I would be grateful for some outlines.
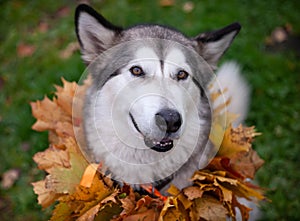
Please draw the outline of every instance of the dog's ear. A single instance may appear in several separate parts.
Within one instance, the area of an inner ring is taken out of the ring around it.
[[[234,23],[232,24],[227,26],[221,29],[214,31],[202,33],[197,36],[197,37],[193,39],[196,40],[200,53],[200,54],[214,69],[216,66],[218,61],[223,54],[228,48],[237,34],[238,34],[241,28],[240,24],[238,23]]]
[[[122,28],[116,26],[107,21],[104,17],[97,13],[94,9],[87,5],[81,4],[76,8],[75,17],[76,34],[81,47],[82,57],[85,63],[88,64],[93,60],[100,54],[107,49],[112,46],[114,39],[119,35],[122,30]]]

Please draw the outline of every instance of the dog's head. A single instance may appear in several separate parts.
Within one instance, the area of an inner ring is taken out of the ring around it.
[[[153,164],[150,170],[148,167],[141,171],[140,178],[144,182],[147,177],[153,177],[150,179],[161,179],[171,174],[188,160],[196,147],[203,149],[207,141],[210,128],[210,120],[211,116],[206,88],[212,77],[212,73],[219,59],[229,46],[240,29],[240,25],[235,23],[217,31],[203,33],[193,38],[189,38],[173,29],[157,25],[140,25],[125,29],[113,25],[87,5],[80,5],[76,11],[76,32],[81,48],[83,61],[90,67],[90,71],[93,77],[93,84],[88,92],[85,111],[85,129],[88,147],[92,152],[96,161],[102,161],[114,175],[121,170],[122,176],[126,177],[125,166],[131,174],[135,168],[124,164],[126,160],[130,165],[141,164]],[[157,169],[164,170],[164,174],[160,176],[151,174]],[[118,157],[120,164],[112,163]],[[164,163],[156,163],[160,161]]]

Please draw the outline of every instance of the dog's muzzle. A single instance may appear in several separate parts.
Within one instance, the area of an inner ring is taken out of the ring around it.
[[[131,113],[130,112],[130,117],[134,125],[138,132],[142,134],[144,138],[145,145],[149,147],[153,150],[159,152],[166,152],[172,149],[174,145],[173,141],[174,140],[170,138],[172,134],[176,133],[180,128],[182,123],[182,119],[180,114],[176,110],[172,109],[162,109],[162,110],[155,114],[155,122],[157,126],[165,135],[162,140],[158,140],[144,136],[142,132],[140,130],[137,123],[136,122]]]

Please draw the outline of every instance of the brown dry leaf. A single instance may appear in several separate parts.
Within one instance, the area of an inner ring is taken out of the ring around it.
[[[74,95],[78,86],[77,85],[75,82],[69,82],[62,78],[63,86],[58,86],[56,85],[55,87],[57,91],[55,94],[56,94],[57,98],[57,103],[70,117],[72,114],[72,104]]]
[[[70,128],[72,128],[71,119],[71,117],[62,110],[58,105],[55,98],[52,102],[49,98],[45,97],[42,101],[32,102],[31,104],[32,112],[33,116],[37,119],[37,121],[32,127],[33,130],[40,131],[50,130],[57,131],[55,130],[64,131],[70,131],[69,127]],[[73,131],[71,134],[65,133],[71,136],[73,135]],[[61,131],[60,134],[64,134]],[[64,127],[68,127],[67,129]]]
[[[39,152],[34,155],[33,159],[37,164],[39,169],[44,170],[47,172],[51,172],[50,171],[53,167],[57,167],[70,168],[69,155],[65,150],[62,150],[54,147],[54,145],[50,145],[50,147],[44,151],[43,152]]]
[[[221,202],[214,198],[210,196],[205,196],[207,197],[197,198],[194,202],[192,213],[192,220],[200,220],[202,219],[206,220],[221,221],[225,221],[226,219],[227,212],[226,208],[224,208]]]
[[[160,6],[165,7],[169,7],[174,5],[175,4],[175,0],[160,0],[159,2]]]
[[[86,167],[88,165],[83,156],[75,153],[70,153],[70,163],[71,167],[69,168],[57,167],[48,168],[49,174],[46,178],[46,186],[48,189],[52,189],[54,192],[59,193],[64,193],[64,194],[68,193],[73,194],[76,189],[77,185],[79,184]]]
[[[18,57],[28,57],[30,56],[35,52],[36,48],[34,45],[27,44],[23,43],[22,43],[18,45],[17,48],[17,53]]]
[[[62,51],[60,52],[59,57],[63,59],[67,59],[71,57],[74,53],[80,49],[80,47],[78,43],[79,42],[72,42],[68,44],[66,48]]]
[[[4,189],[8,189],[13,186],[15,182],[20,176],[20,170],[16,169],[11,169],[3,173],[2,177],[1,186]]]
[[[205,192],[198,187],[194,186],[190,186],[184,189],[183,190],[184,195],[186,195],[188,199],[188,200],[192,201],[197,198],[201,198],[203,196],[203,192]]]
[[[55,16],[58,17],[65,17],[69,15],[71,11],[70,7],[67,6],[63,6],[61,7],[56,11]]]
[[[230,178],[243,179],[241,180],[245,179],[245,176],[233,168],[233,166],[231,162],[231,159],[227,157],[217,156],[207,165],[205,169],[212,171],[225,171],[227,172],[227,176]]]
[[[122,216],[123,215],[125,216],[131,214],[135,207],[136,203],[137,202],[133,201],[128,197],[127,197],[123,199],[120,199],[120,201],[122,205],[123,210],[120,215]]]
[[[37,28],[40,33],[44,33],[48,31],[49,29],[49,24],[47,22],[43,21],[39,23],[38,28]]]
[[[91,208],[87,211],[81,216],[76,220],[78,221],[93,221],[95,217],[99,211],[99,210],[101,206],[101,204],[99,204],[95,205],[95,206]]]
[[[35,194],[39,195],[38,196],[38,203],[44,208],[48,207],[54,203],[61,195],[56,193],[50,189],[48,189],[46,188],[46,184],[45,180],[41,180],[43,181],[40,181],[32,183],[32,186],[33,184]]]
[[[153,203],[154,199],[147,195],[137,201],[136,204],[135,210],[137,211],[144,207],[148,207]]]
[[[192,1],[188,1],[184,3],[182,8],[185,13],[190,13],[195,7],[194,3]]]
[[[155,220],[158,218],[160,210],[162,207],[163,202],[159,199],[154,199],[147,195],[143,197],[137,201],[133,201],[132,197],[130,195],[124,199],[121,199],[122,205],[124,209],[122,212],[124,219],[125,217],[127,218],[123,220],[141,220],[145,219],[146,215],[150,217],[155,219]],[[125,208],[128,212],[126,213],[124,212]]]
[[[233,156],[230,159],[232,167],[235,171],[237,171],[245,177],[252,179],[254,179],[254,177],[258,169],[264,164],[264,160],[261,159],[256,152],[252,149],[251,148],[248,152],[244,151],[237,153]]]
[[[232,206],[238,208],[240,210],[241,216],[243,220],[243,221],[247,221],[249,218],[249,214],[252,209],[247,207],[244,205],[238,202],[238,201],[235,196],[232,201]],[[233,213],[232,217],[235,217],[235,211],[232,211]]]
[[[150,209],[146,210],[142,212],[132,215],[129,216],[124,218],[124,219],[121,220],[125,221],[139,221],[143,220],[148,221],[154,221],[158,219],[159,213],[154,209]]]
[[[136,206],[136,202],[135,195],[133,190],[129,185],[125,184],[124,185],[121,191],[122,193],[119,198],[119,199],[121,203],[121,207],[122,205],[123,210],[120,215],[126,215],[131,214],[134,210]],[[124,196],[125,194],[125,197],[120,197],[123,196]]]
[[[234,128],[231,126],[226,129],[222,143],[218,153],[219,156],[230,156],[238,152],[244,151],[248,151],[251,147],[253,140],[254,137],[260,135],[260,133],[255,132],[255,127],[244,127],[241,125],[236,128]]]
[[[199,187],[202,192],[207,195],[208,194],[215,193],[212,195],[216,196],[227,211],[227,212],[231,217],[235,217],[234,207],[238,206],[238,204],[234,204],[233,201],[236,196],[244,198],[250,200],[255,197],[258,200],[262,200],[266,198],[262,194],[261,190],[254,186],[240,180],[226,177],[227,172],[223,171],[214,171],[214,172],[202,170],[203,171],[197,171],[192,178],[195,185]],[[240,207],[243,211],[240,212],[246,213],[247,209],[241,206]]]

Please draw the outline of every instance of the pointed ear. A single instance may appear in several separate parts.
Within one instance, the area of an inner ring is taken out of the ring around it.
[[[120,33],[122,30],[122,28],[115,26],[109,22],[102,16],[89,6],[84,4],[81,4],[76,8],[75,17],[76,34],[81,47],[82,57],[85,63],[88,64],[100,54],[107,49],[112,46],[112,44],[115,39]]]
[[[241,27],[239,23],[234,23],[230,25],[229,25],[222,29],[210,32],[206,32],[198,35],[195,39],[199,48],[200,54],[214,69],[216,66],[218,61],[223,54],[228,48],[231,44],[233,40],[238,33],[240,31]]]

